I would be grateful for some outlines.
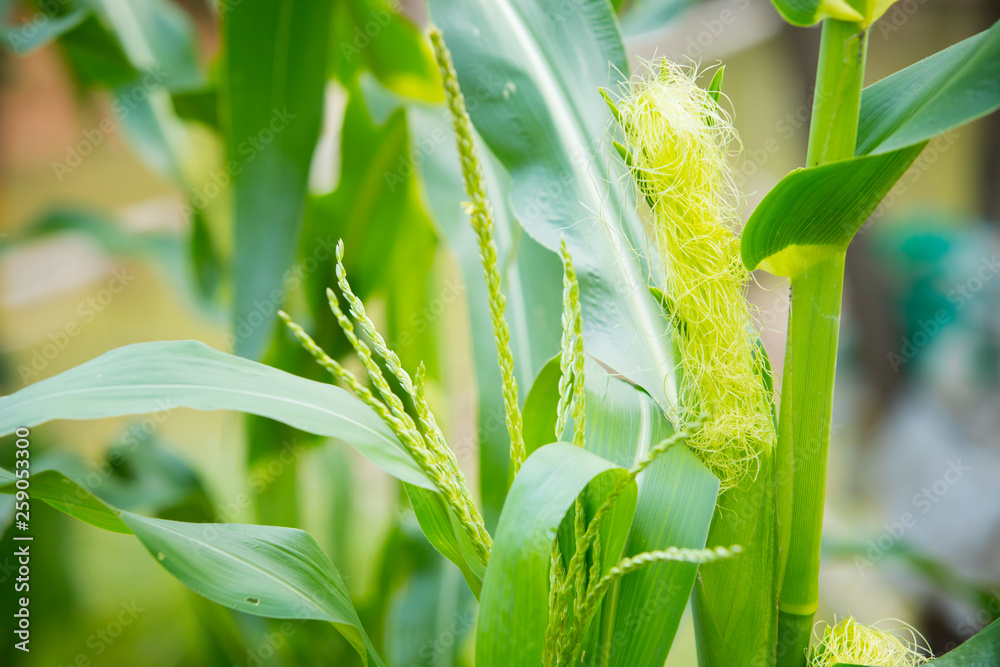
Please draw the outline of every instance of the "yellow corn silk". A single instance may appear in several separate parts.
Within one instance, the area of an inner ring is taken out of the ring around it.
[[[637,182],[653,213],[656,244],[666,269],[665,284],[683,378],[680,395],[684,421],[707,410],[713,415],[690,444],[721,480],[724,489],[732,487],[751,470],[763,449],[771,447],[775,440],[769,391],[764,388],[765,362],[758,352],[745,291],[749,276],[739,256],[739,240],[733,230],[738,220],[738,193],[729,163],[730,147],[739,144],[729,118],[712,94],[696,85],[697,71],[663,61],[657,74],[632,81],[617,105]]]
[[[809,667],[832,667],[838,664],[855,664],[876,667],[914,667],[925,663],[930,659],[920,654],[915,648],[916,635],[911,629],[904,628],[910,635],[910,642],[905,642],[892,634],[879,628],[858,623],[851,616],[836,625],[826,628],[819,643],[811,650],[808,663]]]

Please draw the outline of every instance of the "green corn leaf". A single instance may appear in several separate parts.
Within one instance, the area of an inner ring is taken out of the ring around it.
[[[773,664],[778,605],[776,497],[774,483],[773,452],[763,452],[759,457],[760,468],[755,478],[747,477],[737,486],[729,490],[719,499],[708,540],[709,547],[740,543],[744,548],[743,556],[736,560],[704,565],[699,573],[693,603],[700,659],[707,665],[745,664],[762,665]]]
[[[201,524],[152,519],[122,511],[122,519],[163,567],[187,587],[210,600],[239,611],[267,617],[322,620],[332,623],[356,649],[365,663],[381,664],[361,625],[339,573],[313,538],[303,531],[284,527],[231,524]]]
[[[536,377],[527,394],[522,415],[523,419],[525,447],[528,457],[533,452],[551,441],[557,421],[557,413],[559,398],[559,381],[561,376],[560,355],[556,355],[546,363]],[[588,364],[585,371],[585,383],[590,369]]]
[[[53,469],[30,475],[30,495],[77,519],[109,531],[134,534],[163,567],[188,588],[214,602],[242,612],[266,617],[326,621],[332,623],[358,652],[364,664],[383,665],[362,627],[339,572],[312,537],[303,531],[284,527],[235,524],[192,523],[149,518],[114,508]],[[0,493],[16,493],[15,474],[0,468]]]
[[[919,62],[868,87],[863,91],[856,154],[886,153],[926,141],[988,114],[1000,108],[1000,21],[990,28]]]
[[[238,167],[230,170],[234,189],[234,323],[237,355],[255,358],[262,353],[271,334],[284,287],[284,274],[293,262],[300,232],[310,162],[321,128],[332,0],[273,2],[266,0],[243,0],[238,11],[227,12],[224,23],[224,40],[227,46],[221,99],[227,149],[227,163]]]
[[[744,264],[751,269],[764,268],[777,275],[794,276],[816,261],[845,251],[852,238],[921,151],[928,140],[1000,108],[1000,22],[987,30],[866,88],[862,98],[856,158],[790,172],[759,204],[744,229],[741,251]]]
[[[334,39],[331,50],[331,69],[345,86],[352,87],[359,72],[367,70],[375,75],[381,83],[400,95],[430,101],[443,100],[438,70],[430,49],[418,30],[404,14],[400,13],[398,4],[384,0],[347,0],[334,3]]]
[[[28,22],[29,30],[8,23],[0,29],[5,41],[16,53],[23,55],[57,41],[64,47],[71,65],[88,83],[118,85],[134,78],[137,73],[151,73],[156,77],[155,84],[177,90],[190,89],[202,85],[205,77],[198,62],[195,27],[189,16],[173,3],[163,0],[116,2],[112,0],[85,0],[63,15],[53,16],[42,11]]]
[[[543,447],[530,456],[515,479],[501,515],[480,601],[476,641],[476,667],[504,667],[541,664],[548,613],[547,596],[551,547],[558,528],[577,497],[589,483],[603,475],[618,479],[627,472],[606,460],[568,443],[555,443]],[[617,501],[621,509],[605,520],[623,525],[626,531],[636,497],[634,486]]]
[[[713,99],[718,103],[721,97],[725,70],[725,66],[721,66],[715,72],[707,90]]]
[[[89,12],[86,17],[77,25],[60,36],[59,42],[65,52],[69,66],[73,73],[84,85],[116,87],[134,81],[138,73],[117,39],[109,31],[99,18]]]
[[[375,464],[404,481],[426,488],[433,488],[381,419],[364,404],[339,387],[300,378],[255,362],[222,353],[195,341],[142,343],[123,347],[0,399],[0,434],[10,433],[20,426],[32,426],[55,419],[90,419],[162,411],[182,407],[204,410],[236,410],[274,419],[304,431],[344,440]]]
[[[410,141],[405,115],[400,109],[374,122],[367,107],[364,92],[357,87],[350,92],[341,130],[340,179],[335,192],[312,199],[306,215],[300,246],[300,256],[303,262],[318,262],[317,268],[305,275],[306,295],[318,331],[338,330],[328,304],[326,289],[337,282],[332,253],[323,253],[321,248],[334,246],[341,238],[347,247],[344,264],[355,292],[364,301],[378,291],[392,296],[387,301],[387,340],[393,341],[404,365],[412,370],[422,361],[433,370],[435,349],[425,332],[431,328],[429,282],[437,244],[433,226],[421,202],[412,170],[400,169],[410,158]],[[453,285],[445,296],[457,302],[462,295]]]
[[[575,262],[580,284],[585,339],[589,353],[646,389],[662,406],[671,403],[673,382],[664,381],[674,367],[661,337],[666,325],[646,286],[649,269],[644,263],[644,230],[633,197],[611,184],[619,182],[618,163],[601,156],[611,116],[597,89],[614,88],[629,70],[621,35],[609,4],[604,0],[584,0],[568,5],[558,0],[431,0],[430,11],[454,57],[460,83],[468,99],[471,118],[481,136],[511,177],[507,191],[490,190],[494,203],[509,198],[516,219],[530,236],[556,254],[564,237]]]
[[[922,144],[884,154],[864,156],[792,172],[778,183],[755,209],[742,234],[741,254],[744,265],[751,269],[762,268],[775,275],[794,276],[821,259],[844,252],[857,232],[926,146]]]
[[[165,0],[146,0],[142,2],[110,0],[87,0],[86,4],[109,27],[133,66],[141,72],[154,72],[162,76],[158,84],[173,90],[187,90],[203,85],[205,78],[198,61],[195,26],[187,13],[175,4]]]
[[[131,529],[120,519],[119,512],[61,473],[52,469],[34,472],[30,475],[28,492],[31,498],[42,500],[59,511],[91,525],[108,531],[126,534],[132,534]],[[13,494],[17,491],[15,474],[0,468],[0,493]]]
[[[481,593],[485,571],[466,532],[457,524],[458,520],[439,494],[419,487],[407,484],[405,488],[421,530],[432,545],[444,556],[458,567],[473,594],[478,598]]]
[[[598,617],[600,625],[589,637],[585,645],[586,655],[599,655],[597,665],[663,665],[695,581],[697,566],[687,563],[666,562],[649,566],[625,578],[608,593],[614,604],[605,603]],[[719,482],[687,448],[680,447],[666,453],[639,477],[637,505],[624,556],[673,547],[704,548],[718,495]],[[641,389],[613,376],[590,358],[585,369],[587,437],[586,449],[623,467],[632,467],[652,446],[673,432],[660,407]],[[559,359],[555,357],[542,369],[532,386],[525,403],[524,418],[526,448],[531,453],[553,430],[558,399]],[[601,483],[592,483],[591,488],[600,489]]]
[[[602,655],[600,664],[625,667],[662,665],[670,648],[695,580],[697,566],[689,563],[665,562],[649,566],[627,577],[613,588],[614,605],[605,604],[601,616],[601,633],[588,641],[588,655]],[[704,548],[719,490],[719,482],[687,447],[677,447],[664,454],[638,478],[638,501],[624,555],[629,556],[670,547]],[[589,358],[586,370],[587,450],[625,467],[632,467],[658,442],[672,434],[673,429],[656,402],[642,389],[610,375]]]
[[[344,440],[368,459],[405,482],[418,519],[432,544],[461,569],[473,592],[479,592],[484,574],[465,533],[459,529],[450,511],[428,481],[400,445],[396,437],[373,411],[339,387],[300,378],[252,361],[218,352],[198,342],[187,341],[128,345],[0,400],[0,433],[8,433],[20,426],[31,426],[55,419],[90,419],[187,407],[202,410],[234,409],[282,423],[260,422],[259,428],[286,425],[312,433]]]

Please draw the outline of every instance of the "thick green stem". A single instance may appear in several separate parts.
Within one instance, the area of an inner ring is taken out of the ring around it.
[[[783,392],[790,395],[791,411],[790,439],[794,444],[790,466],[787,460],[779,480],[779,491],[791,475],[791,529],[779,607],[778,665],[801,666],[804,662],[818,600],[819,551],[823,521],[828,449],[831,429],[832,403],[844,270],[844,254],[838,253],[811,266],[792,280],[792,303],[789,330],[790,351]]]
[[[859,28],[858,24],[827,19],[823,26],[806,165],[811,166],[854,157],[867,50],[868,32]]]
[[[816,262],[791,279],[792,296],[778,438],[779,566],[784,573],[780,597],[777,654],[779,667],[803,667],[818,603],[818,578],[837,347],[844,275],[844,252],[839,250]],[[826,19],[823,28],[807,160],[809,166],[854,157],[868,36],[855,24]]]

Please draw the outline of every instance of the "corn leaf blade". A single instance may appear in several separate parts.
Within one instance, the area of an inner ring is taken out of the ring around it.
[[[924,148],[924,143],[889,153],[859,157],[792,172],[778,183],[757,207],[743,231],[741,243],[741,255],[744,265],[751,270],[762,268],[775,275],[794,276],[819,259],[845,251],[851,240]]]
[[[608,461],[568,443],[554,443],[543,447],[530,456],[515,479],[501,515],[481,597],[476,640],[476,667],[504,667],[541,664],[548,613],[547,596],[551,547],[558,528],[580,492],[593,480],[604,474],[617,478],[627,473]],[[617,501],[627,509],[635,503],[635,485]],[[632,511],[622,511],[615,514],[615,522],[625,522],[625,531]]]
[[[896,73],[866,88],[863,93],[856,154],[885,153],[926,141],[990,113],[1000,107],[1000,21],[990,28]]]
[[[338,571],[313,538],[304,531],[283,527],[235,524],[191,523],[144,517],[114,508],[57,471],[45,470],[30,476],[29,493],[60,511],[96,527],[119,533],[134,534],[163,567],[188,588],[209,600],[238,611],[265,617],[325,621],[332,623],[358,652],[364,664],[383,665],[362,626]],[[0,493],[15,494],[15,474],[0,468]]]
[[[765,452],[760,455],[760,469],[755,478],[747,477],[737,486],[727,491],[719,500],[708,538],[708,546],[739,544],[745,548],[741,558],[730,561],[703,565],[698,575],[693,604],[700,660],[709,665],[742,664],[766,665],[773,664],[777,626],[778,603],[776,497],[774,483],[773,452]]]
[[[556,355],[546,363],[536,377],[526,397],[523,412],[524,435],[526,454],[529,455],[552,440],[557,421],[557,412],[559,400],[559,382],[561,375],[560,356]]]
[[[786,176],[755,209],[744,230],[741,248],[743,263],[750,269],[763,268],[777,275],[795,276],[806,266],[845,249],[853,237],[930,139],[1000,108],[1000,85],[997,78],[1000,67],[1000,23],[987,30],[868,87],[863,93],[855,158],[794,171]]]
[[[667,562],[652,565],[630,575],[614,587],[599,616],[601,628],[590,635],[584,649],[588,656],[599,655],[597,665],[663,665],[695,581],[697,566],[689,563]],[[719,480],[684,446],[667,452],[638,478],[637,505],[623,556],[671,547],[704,548],[708,536],[719,488]],[[611,375],[596,362],[588,358],[585,370],[587,436],[586,449],[623,467],[632,467],[651,447],[674,431],[660,408],[642,389]],[[551,437],[554,428],[560,370],[557,356],[541,370],[526,399],[524,415],[526,449],[530,452],[546,437]],[[599,480],[590,489],[601,489]],[[604,535],[602,541],[611,541],[611,536]]]
[[[407,484],[405,488],[418,522],[422,531],[432,546],[458,567],[477,600],[480,596],[485,572],[466,533],[457,525],[457,519],[439,494],[422,488]]]
[[[0,400],[0,434],[10,433],[20,426],[31,426],[57,419],[91,419],[162,411],[182,407],[200,410],[235,410],[274,419],[308,432],[344,440],[378,466],[402,480],[418,486],[433,488],[390,430],[373,411],[341,388],[300,378],[249,360],[225,354],[193,340],[130,344],[53,377],[45,379]]]
[[[332,623],[356,649],[365,663],[382,664],[368,640],[339,573],[313,538],[304,531],[285,527],[236,524],[199,524],[148,518],[122,511],[121,517],[160,564],[184,585],[200,595],[225,606],[242,612],[274,618],[288,618],[326,621]]]
[[[332,1],[272,3],[265,0],[245,0],[238,11],[227,12],[223,25],[226,48],[222,96],[228,164],[236,163],[240,168],[231,172],[234,194],[234,328],[236,332],[235,352],[242,356],[257,358],[267,346],[284,285],[283,277],[293,260],[301,227],[309,166],[321,127]]]
[[[58,471],[50,469],[32,473],[29,479],[29,497],[40,499],[61,512],[95,527],[112,532],[127,534],[132,534],[131,529],[120,519],[118,511]],[[13,494],[17,491],[15,474],[0,468],[0,493]]]
[[[619,667],[658,666],[665,661],[693,586],[698,567],[692,563],[665,562],[649,566],[627,577],[615,587],[613,606],[606,603],[602,613],[602,635],[590,638],[587,655],[602,655],[603,664]],[[706,543],[719,489],[719,481],[687,447],[676,447],[660,456],[638,479],[638,501],[624,556],[672,547],[703,548]],[[606,372],[595,362],[589,360],[586,368],[587,450],[625,467],[632,467],[655,444],[672,434],[673,428],[659,407],[645,391]]]

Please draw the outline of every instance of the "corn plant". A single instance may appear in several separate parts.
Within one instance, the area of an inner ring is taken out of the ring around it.
[[[409,368],[380,332],[349,272],[350,243],[336,243],[322,311],[281,312],[281,345],[297,343],[330,378],[322,383],[192,341],[146,343],[124,347],[0,399],[0,433],[59,419],[92,419],[176,408],[239,411],[346,443],[400,482],[425,539],[460,571],[477,603],[475,663],[478,667],[659,666],[667,659],[685,606],[691,602],[702,667],[863,665],[901,667],[928,662],[913,640],[849,618],[814,635],[824,498],[845,255],[850,241],[930,139],[1000,108],[1000,24],[863,89],[868,29],[893,3],[885,0],[773,0],[778,11],[793,25],[824,24],[806,166],[785,176],[761,202],[738,234],[742,198],[732,164],[739,145],[726,103],[722,67],[710,78],[696,68],[663,61],[645,63],[631,76],[616,18],[606,0],[582,0],[569,9],[561,2],[429,0],[432,25],[417,50],[437,66],[435,93],[418,100],[371,80],[354,91],[385,117],[403,117],[411,141],[442,131],[454,141],[420,166],[431,208],[461,259],[470,294],[481,393],[503,409],[503,448],[482,441],[480,502],[460,466],[428,397],[428,374],[423,362]],[[307,532],[280,526],[168,521],[118,509],[55,469],[30,476],[30,495],[94,527],[135,536],[166,570],[194,592],[225,607],[265,617],[319,620],[332,623],[366,665],[386,665],[364,627],[336,567]],[[236,275],[255,277],[236,289],[237,314],[274,285],[299,218],[302,198],[269,199],[266,182],[278,165],[262,160],[236,182]],[[757,269],[790,279],[791,309],[780,396],[745,293]],[[255,62],[247,15],[236,13],[228,24],[231,105],[249,93],[239,83]],[[995,624],[931,665],[1000,665],[1000,627]],[[308,70],[310,85],[298,90],[311,114],[299,134],[282,139],[290,153],[317,133],[322,75]],[[535,341],[525,306],[534,293],[557,334]],[[308,320],[333,321],[347,349],[323,349]],[[229,146],[263,119],[247,117],[234,105]],[[329,17],[298,16],[306,51]],[[239,353],[256,357],[267,327],[238,342]],[[476,93],[482,72],[501,72],[499,90]],[[15,494],[19,475],[0,469],[0,491]],[[310,146],[291,175],[302,187]],[[521,262],[528,252],[540,260],[528,270]]]

